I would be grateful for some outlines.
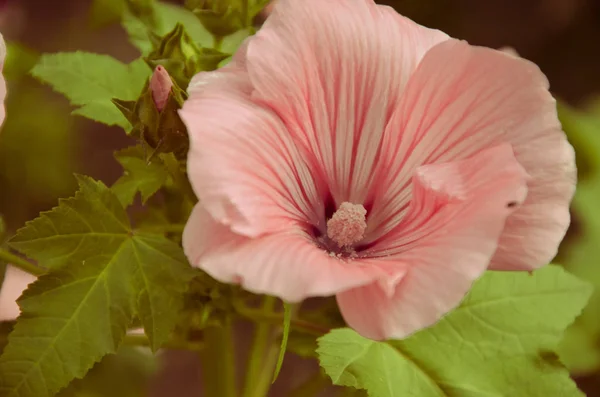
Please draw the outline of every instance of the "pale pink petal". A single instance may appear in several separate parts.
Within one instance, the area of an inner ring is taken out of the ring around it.
[[[190,96],[180,113],[187,126],[190,139],[190,149],[188,157],[188,172],[193,188],[206,209],[218,222],[231,227],[234,232],[252,237],[285,229],[297,222],[316,224],[324,217],[323,190],[313,178],[310,164],[306,163],[279,118],[270,111],[253,103],[242,93],[234,93],[233,83],[243,85],[243,77],[231,69],[227,72],[233,80],[226,83],[226,76],[210,75],[209,81],[196,80]]]
[[[0,71],[2,70],[6,55],[6,45],[3,38],[2,34],[0,32]]]
[[[525,60],[495,50],[471,46],[464,42],[449,40],[432,48],[426,55],[411,78],[400,104],[386,129],[378,176],[374,176],[379,186],[369,221],[371,230],[367,232],[373,242],[396,225],[407,210],[410,200],[410,178],[412,170],[422,164],[446,162],[466,158],[483,149],[506,142],[512,145],[516,158],[530,176],[527,200],[508,220],[491,268],[496,269],[532,269],[548,263],[553,257],[570,221],[568,207],[575,188],[575,169],[573,148],[568,143],[557,118],[555,102],[548,90],[548,82],[537,66]]]
[[[3,67],[6,54],[6,47],[5,43],[1,34],[0,35],[0,127],[5,119],[5,110],[4,103],[6,96],[7,92],[5,79],[2,74]]]
[[[396,261],[404,266],[406,273],[398,282],[396,288],[375,283],[338,294],[338,302],[343,315],[349,325],[365,336],[374,339],[402,338],[437,321],[446,313],[458,305],[473,283],[486,269],[495,251],[507,217],[524,201],[527,191],[527,175],[514,157],[510,145],[506,144],[483,151],[468,160],[418,167],[413,178],[413,194],[410,209],[398,227],[384,239],[370,248],[368,254],[374,263],[379,256],[385,261]]]
[[[0,322],[5,321],[11,321],[16,319],[20,315],[20,310],[16,302],[16,301],[27,287],[30,284],[36,280],[36,277],[17,268],[9,265],[6,269],[4,280],[0,288]]]
[[[260,31],[248,43],[246,65],[254,90],[252,99],[270,107],[280,116],[295,141],[316,159],[314,172],[324,176],[337,206],[345,201],[363,204],[374,181],[372,175],[381,147],[381,137],[386,123],[412,73],[427,50],[449,37],[442,32],[425,28],[399,15],[389,7],[378,6],[371,0],[281,0],[276,2],[271,14]]]
[[[367,260],[364,264],[360,260],[346,261],[333,257],[317,246],[313,238],[299,227],[294,227],[285,232],[254,238],[249,238],[232,233],[229,228],[215,222],[204,209],[201,204],[197,204],[186,226],[183,236],[183,245],[187,256],[191,264],[202,269],[221,282],[240,284],[246,289],[255,293],[264,293],[277,296],[288,302],[296,302],[308,297],[332,295],[340,291],[366,284],[383,276],[386,266],[372,266]],[[387,273],[394,274],[392,269]]]

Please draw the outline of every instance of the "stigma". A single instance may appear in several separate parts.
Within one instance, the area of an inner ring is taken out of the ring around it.
[[[347,202],[343,202],[334,214],[327,222],[327,235],[331,241],[335,242],[340,248],[349,248],[363,239],[367,227],[366,218],[366,210],[362,204],[354,204]]]

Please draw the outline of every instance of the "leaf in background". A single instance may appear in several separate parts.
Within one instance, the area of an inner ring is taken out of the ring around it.
[[[118,198],[123,206],[131,205],[137,192],[141,193],[143,204],[166,183],[169,177],[169,173],[161,161],[160,157],[156,156],[150,161],[146,160],[147,154],[144,149],[140,145],[123,149],[115,153],[115,157],[124,168],[124,174],[115,183],[111,188]]]
[[[571,144],[574,146],[577,155],[576,157],[578,172],[580,178],[593,174],[597,174],[600,170],[600,117],[573,108],[560,101],[557,103],[560,120]]]
[[[65,95],[70,101],[72,105],[79,106],[73,113],[109,125],[118,125],[127,130],[131,130],[131,125],[111,101],[114,98],[125,100],[133,100],[137,98],[151,73],[149,68],[141,58],[129,64],[125,64],[107,55],[96,54],[78,51],[69,53],[43,54],[36,65],[31,71],[32,75],[41,81],[50,85],[55,90]]]
[[[368,390],[370,397],[386,397],[412,395],[421,397],[438,396],[462,397],[547,396],[583,396],[552,352],[566,328],[580,312],[592,291],[586,283],[568,274],[561,267],[549,266],[532,273],[487,272],[474,286],[461,305],[433,326],[401,341],[377,342],[366,339],[349,329],[338,329],[319,339],[318,352],[321,364],[335,384]]]
[[[561,360],[573,375],[578,375],[589,374],[600,368],[600,350],[598,347],[598,334],[587,327],[578,320],[570,327],[566,331],[564,337],[559,346],[558,353]],[[591,314],[585,310],[582,319],[590,317]],[[597,317],[597,314],[592,314]]]
[[[32,208],[46,208],[59,197],[71,194],[75,188],[72,176],[76,154],[74,147],[77,143],[77,139],[74,135],[73,121],[65,105],[54,100],[40,87],[31,87],[20,83],[8,94],[7,111],[8,116],[0,134],[0,213],[4,214],[8,225],[19,225],[32,216],[30,212]]]
[[[126,9],[126,4],[125,0],[93,0],[90,10],[90,22],[92,26],[98,28],[112,23],[119,22]]]
[[[241,30],[228,36],[223,39],[222,45],[220,50],[225,53],[231,54],[235,53],[235,52],[245,39],[250,36],[250,32],[247,30]]]
[[[103,184],[86,177],[79,177],[80,190],[74,198],[61,201],[58,207],[29,223],[19,231],[11,243],[13,247],[27,254],[41,265],[53,269],[29,286],[18,302],[22,311],[3,354],[0,358],[0,394],[4,397],[50,397],[75,378],[80,378],[103,356],[116,351],[135,315],[141,319],[153,350],[157,350],[169,336],[178,318],[188,284],[195,274],[188,264],[180,247],[161,235],[139,233],[131,230],[125,211],[115,195]]]
[[[287,349],[287,345],[290,329],[290,325],[292,313],[292,306],[288,303],[284,303],[284,310],[283,331],[281,345],[279,354],[274,373],[272,382],[275,382],[280,372]]]
[[[38,52],[22,44],[14,42],[7,42],[7,58],[2,71],[3,74],[7,80],[14,81],[18,80],[23,77],[27,76],[32,67],[37,63],[40,56]]]
[[[204,47],[212,47],[213,43],[213,37],[203,26],[195,15],[187,9],[176,5],[156,1],[155,6],[156,14],[159,19],[157,29],[151,33],[162,36],[173,30],[177,23],[181,23],[184,27],[186,31],[196,43]],[[126,12],[123,18],[122,23],[129,36],[131,43],[141,51],[142,55],[146,55],[150,53],[152,46],[149,35],[149,30],[140,19]]]
[[[572,373],[580,375],[591,373],[600,368],[600,244],[600,207],[600,174],[593,174],[579,183],[572,205],[574,215],[578,221],[578,230],[576,236],[566,240],[561,249],[560,260],[568,270],[577,276],[591,283],[595,289],[589,303],[580,316],[568,331],[558,350],[561,358]]]
[[[251,0],[253,1],[248,1],[249,13],[249,18],[253,20],[271,1],[272,0]]]
[[[316,354],[315,352],[317,345],[316,336],[308,334],[302,332],[298,332],[291,330],[289,336],[287,350],[292,353],[304,358],[316,358]]]
[[[133,347],[124,347],[119,349],[117,354],[105,356],[83,379],[74,381],[65,389],[56,396],[58,397],[146,397],[150,379],[157,369],[157,360],[149,351]]]
[[[594,102],[587,106],[588,111],[577,110],[559,101],[559,113],[563,127],[575,149],[580,181],[572,205],[572,210],[575,222],[562,245],[557,259],[573,274],[592,283],[595,289],[588,305],[581,315],[566,333],[564,339],[559,347],[559,356],[572,373],[579,375],[591,373],[600,368],[600,243],[600,163],[600,113],[594,111]]]

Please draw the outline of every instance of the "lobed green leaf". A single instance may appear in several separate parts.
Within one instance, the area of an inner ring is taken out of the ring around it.
[[[152,160],[146,160],[147,154],[141,146],[128,147],[116,153],[115,157],[124,168],[124,174],[115,183],[111,188],[118,197],[123,206],[131,205],[137,192],[141,193],[143,204],[162,187],[169,180],[169,173],[157,155]]]
[[[565,396],[583,396],[569,377],[553,352],[564,330],[582,310],[591,292],[590,286],[556,266],[549,266],[533,273],[489,272],[476,283],[461,305],[432,327],[421,331],[402,341],[377,342],[366,339],[349,329],[338,329],[319,339],[318,355],[322,366],[335,384],[367,390],[370,397],[412,396],[425,397],[449,396],[466,397],[541,396],[556,395]]]
[[[184,27],[186,31],[197,44],[204,47],[212,47],[213,41],[213,37],[204,27],[192,12],[180,6],[162,2],[156,2],[154,6],[158,20],[158,26],[153,30],[149,29],[142,21],[129,13],[125,13],[123,17],[122,24],[128,34],[131,43],[140,50],[143,56],[149,54],[152,49],[152,43],[149,37],[151,33],[162,36],[173,30],[177,23],[181,23]]]
[[[79,107],[72,113],[109,125],[118,125],[127,130],[131,129],[131,125],[111,101],[114,98],[125,100],[136,100],[151,73],[150,69],[143,60],[139,59],[129,64],[125,64],[107,55],[96,54],[78,51],[69,53],[44,54],[33,68],[30,73],[41,81],[50,85],[54,90],[63,94],[70,100],[71,104]]]
[[[11,242],[12,246],[39,261],[40,265],[50,269],[27,289],[18,302],[22,313],[9,337],[9,341],[0,359],[0,395],[8,397],[50,397],[74,379],[83,377],[94,364],[104,356],[116,351],[135,315],[141,320],[153,350],[157,350],[169,337],[183,306],[184,293],[195,274],[189,266],[180,247],[161,235],[140,233],[131,229],[124,209],[115,194],[103,184],[86,177],[78,177],[80,188],[75,197],[60,202],[59,206],[26,225]]]

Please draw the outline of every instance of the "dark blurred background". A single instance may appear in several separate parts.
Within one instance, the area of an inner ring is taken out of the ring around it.
[[[521,56],[535,62],[549,78],[554,95],[575,107],[586,106],[600,94],[600,0],[385,0],[380,2],[394,6],[401,13],[426,26],[440,29],[455,37],[464,39],[471,43],[496,48],[512,46]],[[112,156],[113,151],[131,143],[120,129],[107,127],[78,117],[69,117],[70,107],[63,98],[16,71],[10,71],[8,115],[5,131],[0,136],[0,212],[5,216],[9,229],[16,229],[39,212],[55,205],[57,198],[70,195],[74,189],[73,172],[90,175],[111,184],[122,172]],[[20,42],[23,53],[50,52],[84,50],[110,54],[124,61],[129,61],[139,56],[118,24],[104,25],[90,19],[91,0],[0,0],[0,30],[7,40]],[[194,355],[170,352],[163,355],[164,376],[154,382],[151,395],[158,397],[176,395],[180,397],[198,396],[197,361]],[[577,379],[588,396],[600,396],[600,374],[588,374]],[[284,368],[283,379],[302,377],[297,366],[292,374]],[[30,101],[38,104],[35,109],[24,109]]]

